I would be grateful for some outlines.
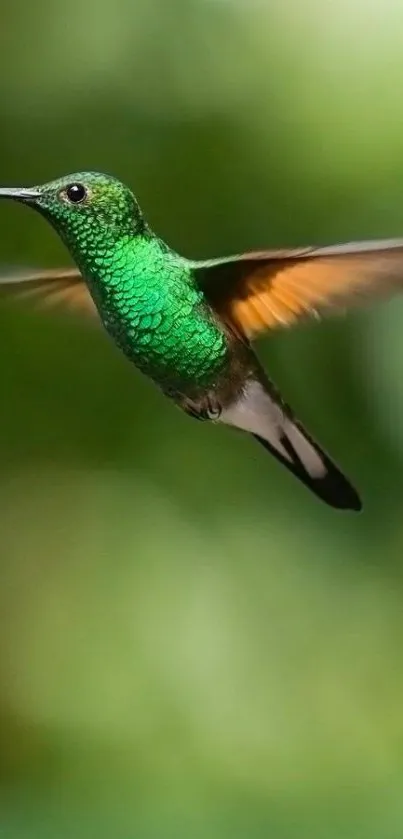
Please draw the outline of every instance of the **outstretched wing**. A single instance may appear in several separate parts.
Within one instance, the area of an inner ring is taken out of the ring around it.
[[[0,271],[0,296],[7,296],[23,300],[31,300],[45,308],[50,307],[64,307],[93,316],[97,314],[96,309],[86,285],[77,269],[73,268],[65,268],[61,269],[35,270],[23,270],[10,273]]]
[[[223,260],[216,260],[196,264],[196,275],[210,303],[227,323],[238,332],[252,339],[264,330],[290,325],[304,316],[318,316],[328,309],[344,308],[358,303],[368,296],[386,296],[403,289],[403,239],[351,243],[330,247],[315,248],[309,247],[293,250],[253,252]]]
[[[338,309],[358,304],[368,296],[389,296],[403,288],[403,239],[352,243],[330,247],[318,248],[309,247],[291,250],[253,252],[227,259],[196,263],[193,266],[206,297],[222,318],[237,331],[251,339],[265,330],[289,325],[306,316],[318,316],[328,309]],[[63,306],[96,316],[96,309],[85,283],[76,267],[53,270],[29,271],[0,275],[0,293],[24,299],[36,300],[44,306]]]

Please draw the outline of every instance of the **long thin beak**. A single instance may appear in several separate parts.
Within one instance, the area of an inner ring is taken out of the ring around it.
[[[41,194],[39,190],[34,188],[0,188],[0,199],[12,199],[25,202],[35,201],[39,198]]]

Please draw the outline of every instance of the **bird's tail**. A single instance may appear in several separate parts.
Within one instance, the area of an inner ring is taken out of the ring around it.
[[[249,432],[278,460],[286,467],[322,500],[333,507],[343,509],[360,510],[362,505],[356,490],[323,450],[313,440],[293,415],[290,409],[282,403],[281,399],[270,382],[254,379],[248,381],[240,398],[230,406],[223,410],[220,421]]]

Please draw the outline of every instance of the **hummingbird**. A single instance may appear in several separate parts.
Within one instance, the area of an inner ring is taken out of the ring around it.
[[[0,188],[0,198],[16,200],[35,209],[52,225],[69,251],[75,267],[20,272],[0,279],[0,291],[41,298],[45,304],[62,304],[99,318],[112,339],[134,365],[157,384],[164,394],[190,416],[203,421],[226,424],[251,434],[262,446],[321,499],[334,508],[359,511],[362,507],[359,495],[345,475],[304,428],[266,374],[252,347],[252,341],[264,332],[292,325],[306,316],[318,317],[328,309],[344,308],[371,293],[387,295],[403,286],[403,239],[356,242],[328,247],[305,246],[293,249],[256,251],[223,258],[194,261],[179,255],[151,230],[131,189],[110,175],[83,171],[31,188]]]

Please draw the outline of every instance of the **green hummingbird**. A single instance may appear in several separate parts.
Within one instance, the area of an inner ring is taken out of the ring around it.
[[[324,247],[252,252],[219,259],[192,261],[177,254],[150,229],[132,191],[116,178],[99,173],[84,172],[66,176],[34,188],[0,188],[0,198],[14,199],[35,208],[51,223],[66,245],[77,267],[38,271],[2,278],[2,289],[45,297],[49,302],[64,303],[99,316],[105,328],[123,353],[186,413],[201,420],[223,423],[248,432],[321,499],[335,508],[361,510],[361,501],[353,486],[299,422],[267,376],[251,346],[251,341],[265,330],[288,326],[306,315],[316,316],[327,308],[344,306],[371,292],[390,293],[403,285],[403,240],[389,240]]]

